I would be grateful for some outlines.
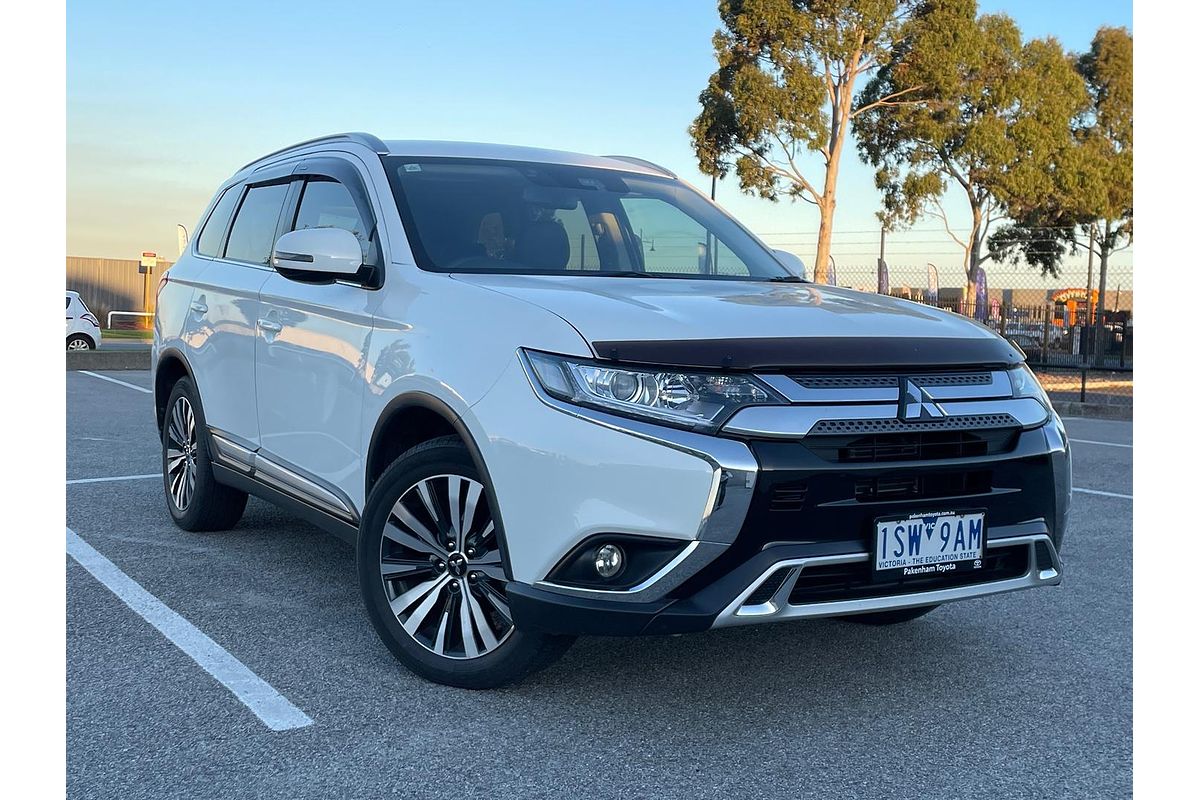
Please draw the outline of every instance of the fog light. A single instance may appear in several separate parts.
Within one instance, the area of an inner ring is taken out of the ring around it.
[[[603,545],[597,549],[594,564],[597,574],[606,579],[616,576],[621,570],[624,564],[624,555],[620,547],[612,543]]]

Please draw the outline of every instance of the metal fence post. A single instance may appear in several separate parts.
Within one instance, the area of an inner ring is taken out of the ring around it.
[[[1045,308],[1043,328],[1042,356],[1041,360],[1043,364],[1048,364],[1051,320],[1053,312],[1053,302],[1047,302]]]
[[[999,332],[1002,337],[1006,337],[1007,321],[1007,304],[1003,303],[1000,306],[1000,328]]]
[[[1081,377],[1080,400],[1081,404],[1086,402],[1086,392],[1087,370],[1086,362],[1081,371]]]

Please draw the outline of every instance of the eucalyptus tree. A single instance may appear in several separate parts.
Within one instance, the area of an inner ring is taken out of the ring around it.
[[[1088,104],[1085,83],[1057,41],[1049,37],[1025,42],[1014,20],[1002,14],[977,16],[975,0],[941,0],[927,3],[905,23],[893,46],[893,54],[862,90],[858,105],[869,110],[855,119],[854,128],[862,158],[877,168],[876,182],[883,194],[884,218],[890,225],[907,226],[926,213],[938,217],[962,251],[969,297],[974,299],[980,266],[994,255],[985,249],[991,226],[1015,209],[1038,210],[1056,196],[1055,173],[1061,161],[1070,157],[1072,122]],[[908,86],[918,86],[913,103],[883,112],[871,104]],[[965,210],[962,226],[953,224],[945,199],[953,193]],[[969,230],[965,237],[954,233],[955,228]]]
[[[862,77],[886,65],[894,52],[895,38],[906,20],[922,3],[911,0],[720,0],[719,13],[722,24],[713,40],[718,66],[699,98],[702,109],[689,130],[701,171],[722,178],[734,169],[742,191],[776,201],[781,195],[816,205],[820,220],[813,278],[822,283],[827,279],[839,167],[851,125],[858,116],[869,113],[882,114],[908,103],[920,86],[898,83],[864,103],[855,103],[855,89]]]
[[[1100,259],[1099,292],[1102,309],[1110,255],[1131,245],[1133,234],[1133,44],[1131,34],[1125,28],[1101,27],[1094,37],[1089,50],[1076,57],[1075,66],[1087,86],[1089,102],[1073,123],[1073,146],[1056,171],[1057,196],[1039,206],[1014,210],[1012,224],[1006,225],[989,239],[989,248],[1001,258],[1015,262],[1022,260],[1041,269],[1043,274],[1058,274],[1064,256],[1086,250]]]

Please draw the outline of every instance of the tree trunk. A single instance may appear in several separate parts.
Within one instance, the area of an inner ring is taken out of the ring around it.
[[[967,282],[968,288],[967,304],[968,302],[967,315],[977,319],[981,318],[980,314],[986,314],[988,310],[978,308],[979,271],[981,262],[980,245],[979,241],[973,241],[969,253],[969,262]]]
[[[824,202],[820,207],[820,220],[816,256],[813,273],[810,279],[817,283],[823,284],[828,283],[829,270],[828,266],[831,248],[831,242],[833,227],[833,199],[828,198],[828,208]]]
[[[835,139],[831,151],[832,155],[826,169],[823,194],[819,202],[820,220],[816,257],[812,279],[817,283],[823,284],[828,283],[829,271],[829,262],[835,210],[836,206],[836,186],[842,142]]]
[[[969,245],[966,256],[967,287],[963,313],[968,316],[975,317],[979,311],[975,308],[979,277],[979,269],[981,261],[981,243],[979,239],[982,223],[982,209],[972,204],[973,221]]]
[[[812,280],[821,284],[828,283],[831,243],[836,202],[836,188],[842,151],[852,103],[853,77],[848,81],[838,83],[835,92],[838,101],[832,103],[829,148],[824,179],[823,192],[819,202],[820,220],[816,258]],[[851,63],[857,63],[857,53]]]

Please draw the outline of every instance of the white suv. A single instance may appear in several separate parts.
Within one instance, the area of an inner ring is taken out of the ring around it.
[[[207,531],[235,525],[250,493],[286,508],[356,545],[360,586],[371,621],[392,653],[422,677],[457,686],[490,687],[516,680],[560,656],[575,634],[662,634],[823,615],[882,624],[913,619],[943,602],[1060,582],[1060,548],[1070,499],[1070,462],[1065,430],[1016,348],[969,319],[904,301],[808,283],[796,257],[775,252],[673,173],[645,161],[492,145],[378,139],[363,133],[307,141],[248,163],[220,188],[198,226],[199,234],[160,284],[152,354],[168,509],[181,528]]]

